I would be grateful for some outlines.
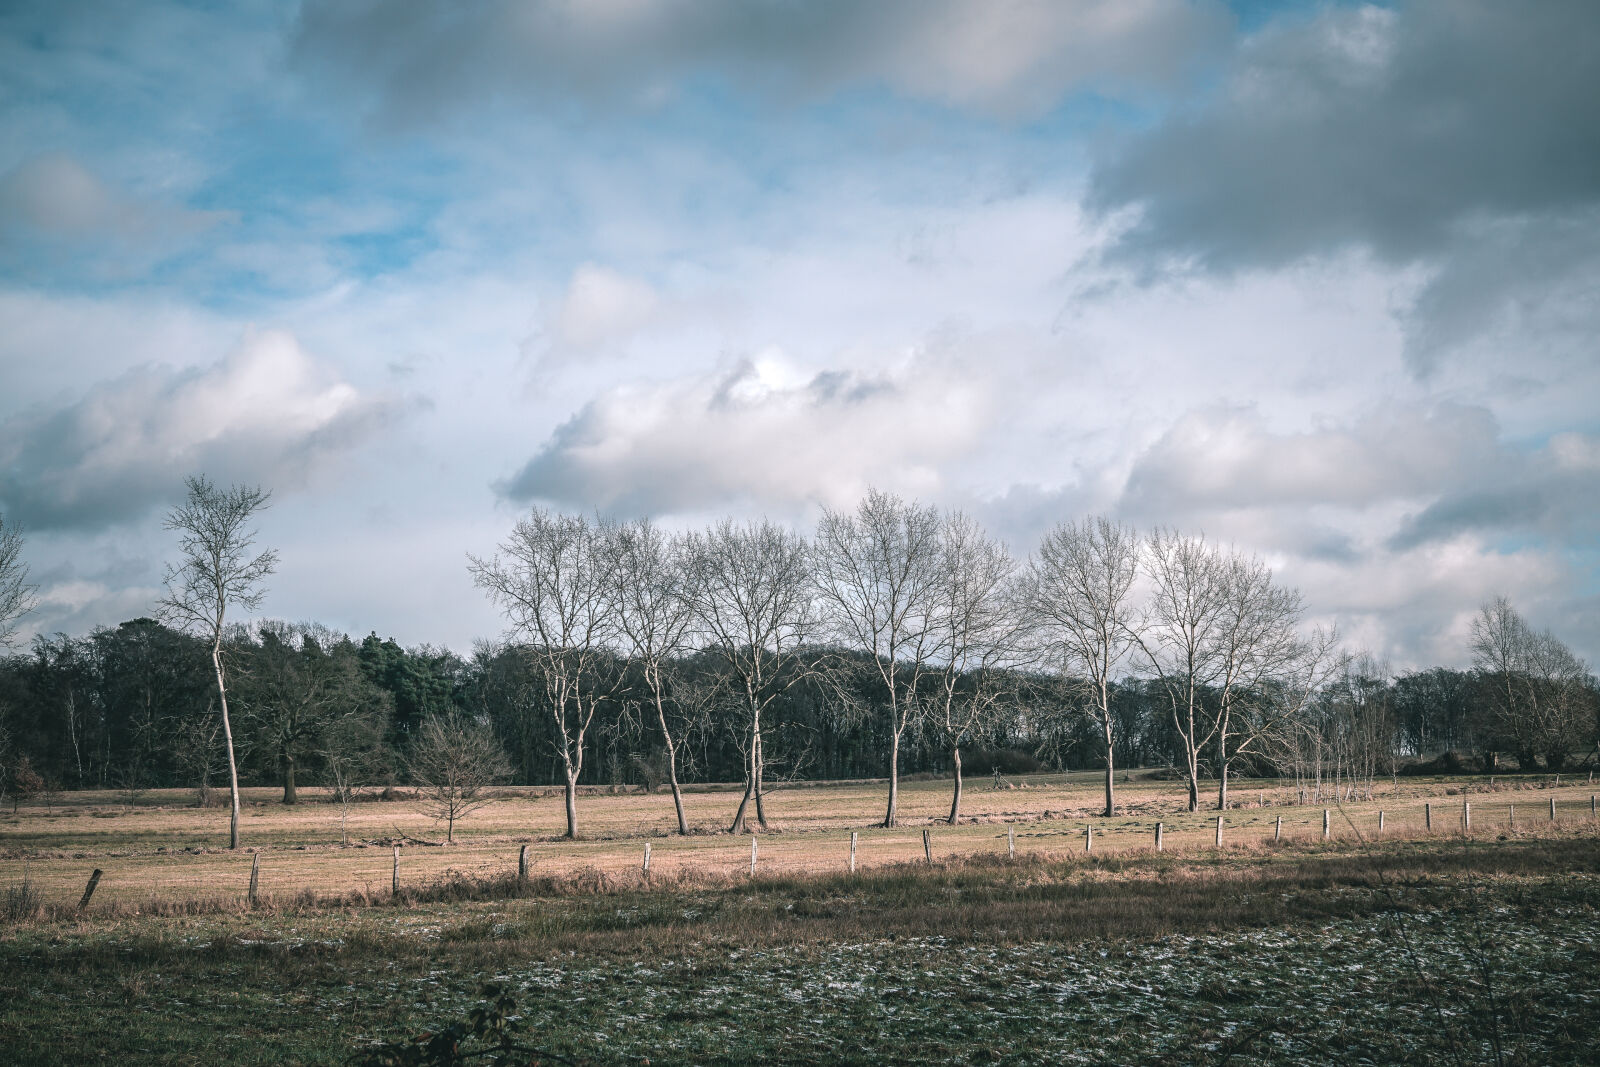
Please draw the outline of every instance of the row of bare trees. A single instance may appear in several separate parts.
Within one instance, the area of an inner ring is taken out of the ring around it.
[[[1216,771],[1225,808],[1230,765],[1261,750],[1325,683],[1339,661],[1331,633],[1303,634],[1301,596],[1279,585],[1261,559],[1164,529],[1142,537],[1125,525],[1099,518],[1056,526],[1029,560],[1019,561],[970,517],[872,491],[852,510],[825,510],[812,539],[769,521],[722,521],[705,530],[670,534],[645,519],[619,523],[534,508],[492,557],[471,559],[470,572],[510,622],[509,640],[534,664],[565,772],[568,834],[577,835],[577,795],[588,731],[607,702],[635,701],[647,706],[662,737],[680,829],[685,833],[675,735],[696,716],[731,715],[745,760],[744,788],[729,830],[767,822],[764,717],[774,702],[796,684],[818,687],[841,715],[881,715],[888,741],[886,827],[897,822],[902,742],[910,731],[933,731],[948,748],[956,775],[949,820],[960,817],[961,747],[996,711],[1012,705],[1043,671],[1069,690],[1078,707],[1095,721],[1105,744],[1105,814],[1115,814],[1115,684],[1140,672],[1158,680],[1184,747],[1191,808],[1199,806],[1202,765]],[[707,656],[721,664],[714,684],[689,684],[674,666],[687,658]],[[845,659],[870,665],[869,680],[839,669]]]
[[[1332,633],[1306,628],[1300,593],[1277,582],[1263,560],[1197,536],[1159,528],[1144,534],[1104,517],[1058,524],[1020,561],[970,517],[871,491],[852,509],[825,511],[810,538],[774,522],[723,520],[701,530],[670,532],[647,519],[619,522],[534,508],[491,557],[470,557],[470,573],[508,620],[505,639],[456,664],[478,697],[435,675],[408,673],[428,659],[370,637],[360,644],[318,626],[265,623],[240,631],[239,615],[257,606],[277,555],[256,549],[253,519],[268,502],[264,491],[191,479],[187,499],[166,521],[179,536],[180,562],[169,569],[163,616],[201,640],[210,654],[214,724],[220,731],[230,777],[232,840],[237,845],[236,714],[241,716],[258,764],[269,749],[291,803],[301,756],[334,775],[341,796],[370,764],[425,779],[415,741],[439,733],[436,715],[462,713],[458,727],[515,747],[524,770],[534,750],[550,749],[564,779],[567,834],[577,836],[579,783],[601,737],[606,753],[659,746],[648,762],[671,788],[679,832],[688,833],[681,774],[714,737],[720,767],[736,750],[744,783],[729,831],[768,825],[765,799],[778,776],[795,775],[816,730],[880,739],[888,783],[884,826],[898,821],[904,745],[942,753],[954,775],[949,821],[961,815],[963,749],[1003,731],[1046,749],[1053,735],[1104,758],[1106,815],[1116,813],[1117,752],[1150,754],[1151,724],[1166,718],[1158,745],[1182,768],[1191,810],[1200,807],[1202,778],[1214,777],[1223,809],[1235,767],[1289,769],[1317,792],[1350,790],[1441,737],[1508,738],[1521,766],[1558,766],[1594,727],[1594,687],[1584,664],[1549,633],[1535,633],[1503,600],[1487,606],[1474,628],[1475,686],[1493,697],[1493,730],[1478,712],[1420,719],[1409,711],[1427,682],[1430,705],[1471,707],[1450,671],[1391,681],[1383,665],[1342,655]],[[11,597],[27,606],[15,531],[1,531]],[[79,767],[76,703],[68,686],[66,736]],[[110,649],[155,630],[144,624],[107,642]]]

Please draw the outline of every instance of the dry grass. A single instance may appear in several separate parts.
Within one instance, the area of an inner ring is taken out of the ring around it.
[[[676,837],[668,795],[589,793],[580,799],[580,841],[564,841],[560,795],[550,790],[510,790],[461,825],[454,847],[419,846],[414,839],[434,839],[437,828],[409,800],[363,801],[351,806],[349,848],[339,845],[339,808],[316,790],[302,790],[303,803],[286,808],[269,789],[246,790],[243,826],[246,849],[261,852],[261,891],[266,900],[285,902],[325,899],[361,904],[388,899],[392,870],[391,841],[413,839],[401,849],[401,883],[411,894],[450,885],[491,885],[514,875],[519,847],[528,842],[537,886],[627,884],[638,880],[643,843],[652,843],[652,877],[658,885],[726,884],[749,876],[750,840],[719,833],[738,797],[731,789],[704,788],[685,798],[695,834]],[[768,800],[773,827],[759,837],[759,871],[766,876],[817,875],[846,869],[851,830],[859,832],[858,866],[863,870],[915,863],[923,858],[922,830],[930,828],[936,861],[972,859],[1003,854],[1012,828],[1019,856],[1057,858],[1083,853],[1086,827],[1094,826],[1093,855],[1105,859],[1151,852],[1154,824],[1164,822],[1166,850],[1184,856],[1214,849],[1216,812],[1184,812],[1183,783],[1138,776],[1120,789],[1122,816],[1098,818],[1102,784],[1093,773],[1015,778],[1019,788],[994,790],[986,780],[969,783],[961,825],[945,826],[949,782],[906,782],[902,789],[902,827],[878,830],[884,789],[879,783],[830,783],[779,791]],[[86,792],[0,818],[0,888],[28,883],[44,907],[61,914],[74,907],[91,868],[104,869],[95,907],[172,914],[241,906],[253,857],[225,850],[226,810],[189,807],[188,793],[155,790],[129,806],[119,794]],[[1548,783],[1500,777],[1493,792],[1482,779],[1407,779],[1382,785],[1376,800],[1333,808],[1334,841],[1358,838],[1408,840],[1459,835],[1462,800],[1472,802],[1472,836],[1490,840],[1511,836],[1508,807],[1515,803],[1517,838],[1591,829],[1589,784],[1531,789]],[[1294,805],[1294,792],[1276,782],[1240,782],[1224,821],[1224,847],[1235,852],[1270,847],[1281,816],[1285,842],[1321,844],[1322,807]],[[1433,806],[1433,833],[1424,826],[1425,803]],[[1549,822],[1549,798],[1557,799],[1557,822]]]

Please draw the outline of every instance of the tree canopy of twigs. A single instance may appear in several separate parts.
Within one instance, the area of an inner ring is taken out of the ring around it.
[[[247,612],[256,610],[265,596],[264,580],[275,571],[278,557],[274,550],[255,552],[256,531],[251,526],[257,514],[269,505],[270,494],[258,487],[238,486],[220,489],[203,476],[188,477],[186,500],[167,515],[163,527],[179,534],[180,562],[168,565],[165,576],[166,594],[159,602],[162,618],[170,624],[203,637],[210,642],[230,775],[230,848],[239,848],[239,800],[237,767],[222,651],[223,639],[230,611]]]

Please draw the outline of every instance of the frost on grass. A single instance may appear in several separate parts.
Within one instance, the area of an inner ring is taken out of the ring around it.
[[[1209,1062],[1255,1063],[1330,1062],[1367,1063],[1481,1061],[1489,1054],[1487,1005],[1500,1001],[1502,1037],[1527,1062],[1582,1062],[1570,1021],[1594,1018],[1600,937],[1591,913],[1545,914],[1536,925],[1500,913],[1492,917],[1496,951],[1485,988],[1474,940],[1482,931],[1446,913],[1422,913],[1338,921],[1315,927],[1176,937],[1146,944],[1073,945],[1047,940],[998,947],[925,938],[724,953],[714,969],[693,958],[634,964],[543,963],[503,970],[499,977],[524,990],[523,1010],[536,1025],[568,1042],[564,1048],[664,1061],[863,1062],[873,1061],[969,1063],[987,1056],[1014,1063]]]

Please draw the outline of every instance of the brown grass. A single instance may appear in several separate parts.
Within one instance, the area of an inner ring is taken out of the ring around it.
[[[435,827],[407,800],[359,802],[350,813],[351,848],[339,845],[339,808],[311,789],[291,808],[276,802],[273,790],[247,790],[243,840],[250,851],[260,850],[263,901],[371,904],[389,899],[393,840],[414,839],[400,850],[403,895],[444,892],[438,887],[494,886],[513,879],[519,847],[531,843],[534,891],[554,893],[638,884],[643,842],[652,842],[652,881],[656,886],[728,886],[748,880],[750,840],[718,832],[737,798],[733,791],[704,789],[686,797],[694,835],[674,836],[670,798],[664,794],[585,795],[580,802],[580,841],[563,841],[560,800],[544,790],[511,790],[458,827],[459,844],[446,848],[415,844],[435,836]],[[771,797],[772,829],[760,836],[758,869],[764,877],[817,876],[845,870],[851,829],[859,833],[858,866],[863,872],[919,863],[923,828],[931,829],[935,859],[942,864],[981,863],[1006,852],[1008,827],[1015,830],[1019,857],[1055,861],[1083,854],[1085,827],[1094,826],[1093,857],[1106,862],[1151,853],[1154,823],[1163,821],[1169,854],[1194,857],[1214,852],[1215,812],[1184,812],[1182,783],[1141,778],[1120,787],[1124,814],[1110,820],[1096,816],[1102,785],[1094,774],[1017,778],[1025,788],[995,790],[984,780],[969,783],[963,823],[943,825],[949,782],[908,782],[902,788],[902,827],[878,830],[884,788],[876,783],[829,783],[778,792]],[[242,907],[253,856],[224,850],[227,811],[186,806],[189,793],[149,792],[131,807],[116,793],[71,793],[50,811],[36,804],[0,819],[0,888],[28,883],[53,915],[70,914],[92,868],[105,871],[93,908],[176,915]],[[1531,781],[1500,778],[1489,793],[1486,779],[1410,780],[1383,784],[1376,800],[1333,809],[1333,847],[1359,839],[1415,840],[1460,838],[1461,801],[1472,802],[1473,836],[1483,841],[1591,832],[1588,784],[1526,792]],[[1293,791],[1274,782],[1243,782],[1233,792],[1240,805],[1225,814],[1224,853],[1271,850],[1276,818],[1282,817],[1285,843],[1321,848],[1321,806],[1295,806]],[[1433,804],[1434,833],[1424,827],[1425,803]],[[1517,830],[1507,827],[1510,803],[1517,804]],[[1549,823],[1547,801],[1557,799],[1558,821]],[[1377,834],[1378,810],[1385,812],[1385,832]]]

